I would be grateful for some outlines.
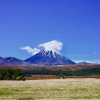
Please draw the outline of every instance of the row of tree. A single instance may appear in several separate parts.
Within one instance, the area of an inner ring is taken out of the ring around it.
[[[55,71],[51,70],[26,70],[22,71],[22,74],[25,76],[36,75],[40,74],[38,75],[58,75],[71,76],[82,76],[95,75],[100,75],[100,68],[87,68],[87,69],[73,70],[53,70]]]

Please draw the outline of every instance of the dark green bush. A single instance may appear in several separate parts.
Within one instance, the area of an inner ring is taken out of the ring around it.
[[[8,68],[0,68],[0,80],[18,80],[19,77],[19,80],[25,80],[22,74],[20,69]]]

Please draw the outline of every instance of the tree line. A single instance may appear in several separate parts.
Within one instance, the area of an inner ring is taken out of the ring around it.
[[[47,70],[49,69],[43,70],[45,69],[41,70],[43,69],[39,70],[23,70],[22,73],[24,76],[39,75],[37,74],[42,75],[58,75],[71,76],[83,76],[96,75],[100,75],[100,68],[87,68],[87,69],[73,70],[53,70],[55,71],[51,70]]]

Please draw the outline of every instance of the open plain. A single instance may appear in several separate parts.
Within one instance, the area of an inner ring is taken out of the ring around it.
[[[34,80],[18,81],[0,81],[0,100],[100,100],[100,79],[90,78],[76,78],[78,79],[71,78],[73,79],[70,78],[66,79],[57,79],[41,80]]]

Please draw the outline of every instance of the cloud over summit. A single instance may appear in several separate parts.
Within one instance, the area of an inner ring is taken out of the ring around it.
[[[36,53],[40,52],[41,49],[44,49],[46,51],[51,51],[52,50],[54,52],[60,53],[61,49],[62,49],[63,43],[59,41],[55,40],[52,40],[52,41],[41,43],[36,47],[38,48],[33,48],[30,46],[26,46],[21,48],[22,50],[26,50],[27,52],[32,54],[33,55],[38,54]]]
[[[39,43],[39,47],[44,48],[46,50],[44,51],[48,51],[52,50],[54,52],[60,52],[61,48],[62,50],[63,43],[59,41],[55,40],[47,42],[40,44]]]
[[[37,54],[40,50],[41,49],[33,48],[30,46],[24,46],[26,47],[22,47],[21,50],[23,50],[27,51],[27,52],[32,54],[33,55]]]

